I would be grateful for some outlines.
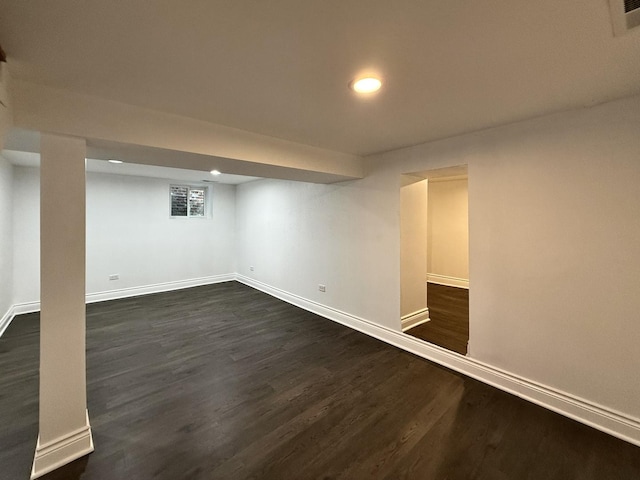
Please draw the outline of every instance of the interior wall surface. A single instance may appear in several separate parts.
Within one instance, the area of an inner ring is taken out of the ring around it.
[[[400,256],[401,281],[400,285],[401,291],[401,316],[404,317],[423,310],[427,307],[427,252],[428,208],[427,202],[428,194],[428,180],[420,180],[401,187],[400,235],[401,239]]]
[[[219,184],[210,187],[209,213],[206,218],[170,218],[169,186],[174,182],[165,179],[96,173],[88,172],[87,177],[87,293],[92,294],[235,273],[235,186]],[[39,302],[39,169],[26,167],[14,167],[15,204],[14,257],[15,288],[14,303]],[[109,280],[112,275],[118,275],[118,280]]]
[[[428,231],[427,238],[428,252],[427,259],[429,275],[448,277],[469,281],[469,267],[468,240],[469,236],[468,223],[468,184],[467,179],[458,179],[444,180],[434,179],[429,181],[428,208]]]
[[[474,287],[470,290],[470,356],[487,364],[632,417],[640,418],[640,384],[635,380],[640,357],[637,340],[640,336],[640,295],[635,294],[640,281],[640,161],[640,96],[582,109],[560,113],[369,157],[365,179],[326,186],[267,180],[239,186],[237,202],[238,272],[268,285],[392,329],[398,329],[397,313],[400,309],[400,174],[468,164],[469,186],[469,268]],[[318,284],[326,284],[326,293],[318,292]]]
[[[0,155],[0,320],[8,312],[13,304],[13,166],[5,158]]]
[[[13,275],[14,279],[13,292],[13,304],[19,304],[40,301],[40,178],[39,169],[31,167],[13,166],[13,189],[14,193],[13,212]]]

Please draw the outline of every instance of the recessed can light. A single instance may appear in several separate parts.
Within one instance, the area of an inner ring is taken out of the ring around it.
[[[219,170],[214,170],[216,169],[210,171],[211,175],[217,176],[222,174],[221,173]]]
[[[108,162],[114,164],[119,164],[123,163],[122,161],[114,159],[109,159]]]
[[[363,77],[365,78],[356,79],[350,83],[350,88],[357,93],[373,93],[379,90],[382,86],[382,82],[379,78],[373,77]]]

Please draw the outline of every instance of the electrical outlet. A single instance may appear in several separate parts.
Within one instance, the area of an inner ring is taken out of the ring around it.
[[[118,280],[119,278],[119,274],[113,274],[108,276],[109,280]]]
[[[321,284],[318,285],[318,290],[321,292],[326,292],[326,286]]]
[[[249,267],[250,271],[254,271],[255,269],[255,267],[253,266],[251,266]]]

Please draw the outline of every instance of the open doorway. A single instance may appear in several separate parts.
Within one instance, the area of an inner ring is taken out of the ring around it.
[[[464,355],[468,351],[469,333],[468,185],[467,166],[461,166],[402,175],[401,199],[401,323],[403,332],[415,337]]]

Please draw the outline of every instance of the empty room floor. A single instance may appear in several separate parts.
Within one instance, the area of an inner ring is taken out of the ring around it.
[[[231,282],[172,292],[87,305],[87,367],[88,405],[96,452],[42,478],[49,479],[423,479],[640,479],[640,448],[578,423],[235,282]],[[18,316],[0,340],[0,478],[11,480],[28,479],[38,431],[38,314]]]

